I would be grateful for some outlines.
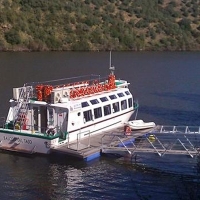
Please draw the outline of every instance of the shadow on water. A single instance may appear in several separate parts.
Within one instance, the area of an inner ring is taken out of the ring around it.
[[[86,161],[82,160],[82,159],[67,155],[63,154],[55,153],[53,153],[49,155],[48,154],[47,158],[50,164],[54,164],[62,166],[71,165],[72,165],[76,168],[82,168],[90,166],[97,164],[100,160],[101,158],[99,157],[90,161]]]

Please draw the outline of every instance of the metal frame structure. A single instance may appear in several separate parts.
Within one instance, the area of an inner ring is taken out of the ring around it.
[[[107,135],[102,136],[102,153],[107,153],[123,155],[125,154],[129,154],[133,155],[140,152],[151,153],[156,153],[161,157],[167,154],[188,155],[192,158],[200,155],[200,127],[178,126],[157,126],[157,127],[149,131],[138,133],[133,132],[128,136],[124,134],[114,133]],[[105,145],[104,141],[111,141]],[[110,137],[110,140],[106,140],[105,137]]]

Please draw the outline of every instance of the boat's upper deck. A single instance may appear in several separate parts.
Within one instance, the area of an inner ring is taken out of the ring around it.
[[[26,87],[16,88],[13,89],[13,98],[16,100],[23,99],[29,97],[29,99],[50,103],[56,103],[61,102],[61,98],[65,100],[63,101],[67,101],[85,96],[86,96],[109,91],[117,88],[121,88],[128,87],[129,83],[127,81],[118,79],[117,81],[114,74],[110,74],[107,78],[105,77],[100,77],[100,75],[91,75],[75,77],[55,80],[40,82],[26,83],[24,86]]]

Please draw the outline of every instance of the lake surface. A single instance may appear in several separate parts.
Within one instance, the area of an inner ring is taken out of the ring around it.
[[[178,157],[174,156],[163,160],[156,155],[149,155],[140,160],[140,164],[131,163],[130,158],[120,159],[104,156],[87,163],[68,157],[59,155],[39,156],[27,156],[19,154],[0,153],[0,181],[1,185],[0,190],[0,199],[21,199],[25,200],[46,199],[132,199],[140,200],[161,199],[200,199],[200,163],[198,159],[192,159],[188,157]],[[199,84],[200,68],[200,52],[112,52],[112,63],[116,69],[115,73],[118,78],[125,79],[130,82],[130,89],[136,99],[138,99],[140,105],[137,118],[146,121],[153,121],[157,124],[164,125],[177,125],[200,126],[200,88]],[[0,84],[0,117],[7,115],[9,104],[9,99],[12,98],[12,88],[16,87],[20,87],[27,82],[35,82],[89,74],[99,74],[104,76],[109,73],[109,52],[43,52],[41,53],[0,53],[0,69],[1,73]],[[131,118],[135,118],[134,114]]]

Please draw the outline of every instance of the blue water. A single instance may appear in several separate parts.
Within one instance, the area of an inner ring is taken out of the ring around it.
[[[198,158],[193,159],[186,156],[167,156],[162,158],[155,154],[144,154],[137,157],[137,162],[129,157],[119,158],[108,156],[103,156],[88,163],[69,157],[55,154],[47,156],[27,156],[20,154],[15,154],[1,152],[0,157],[0,199],[40,200],[59,199],[59,200],[68,199],[134,199],[138,200],[175,199],[187,200],[200,199],[200,162]],[[189,125],[200,126],[200,106],[199,102],[200,96],[199,78],[200,70],[200,59],[199,52],[113,52],[113,63],[116,68],[116,76],[120,78],[125,78],[131,83],[130,88],[132,92],[139,101],[140,105],[137,118],[146,121],[153,121],[157,124],[172,125]],[[26,82],[38,81],[61,78],[72,76],[90,74],[100,74],[105,75],[108,73],[109,61],[109,53],[105,52],[101,53],[79,52],[81,53],[65,52],[47,52],[43,53],[0,53],[0,68],[1,72],[0,87],[0,116],[6,116],[8,109],[8,101],[12,96],[12,88],[21,86]]]

